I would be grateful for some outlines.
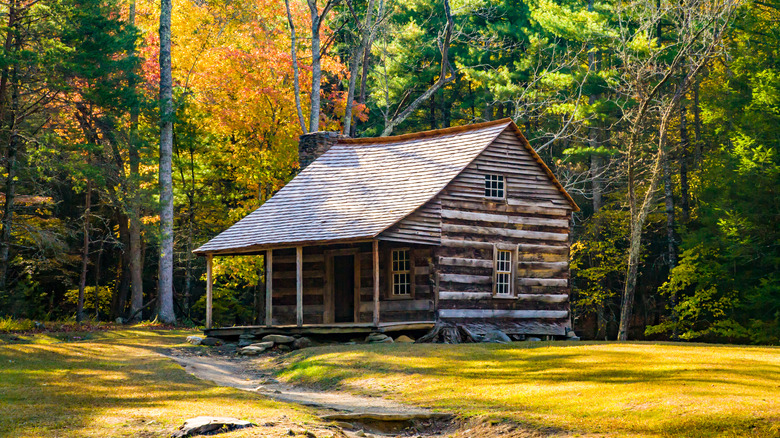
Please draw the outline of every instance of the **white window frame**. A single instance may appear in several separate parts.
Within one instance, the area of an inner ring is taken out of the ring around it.
[[[412,252],[410,248],[391,248],[388,259],[389,265],[389,298],[394,299],[401,299],[412,298],[414,293],[414,270],[413,265]],[[396,254],[405,253],[406,257],[405,262],[405,266],[400,266],[396,264],[405,260],[396,260]],[[397,293],[396,287],[397,285],[406,287],[406,293]],[[407,282],[397,283],[398,276],[406,275]]]
[[[493,298],[508,298],[512,299],[516,298],[516,280],[517,274],[518,252],[517,245],[499,244],[494,244],[493,269]],[[501,291],[499,281],[502,275],[508,277],[507,291]],[[507,254],[510,260],[499,260],[499,256],[506,256]],[[507,270],[506,262],[509,265]]]
[[[485,184],[484,188],[485,192],[485,196],[487,199],[500,200],[505,200],[507,193],[507,185],[506,178],[503,174],[489,173],[485,173]],[[493,196],[493,192],[496,192],[496,194],[501,196]]]

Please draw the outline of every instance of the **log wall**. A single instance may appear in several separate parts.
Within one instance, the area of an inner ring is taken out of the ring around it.
[[[569,227],[571,208],[569,203],[527,151],[512,132],[504,132],[440,194],[442,223],[441,245],[435,252],[439,282],[438,315],[442,321],[468,325],[478,333],[495,325],[509,333],[564,335],[569,323]],[[501,249],[516,249],[514,292],[511,298],[493,297],[493,258],[496,244]],[[506,200],[487,200],[484,191],[485,174],[505,175]]]

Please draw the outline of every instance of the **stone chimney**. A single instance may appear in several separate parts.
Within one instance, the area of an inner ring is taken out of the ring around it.
[[[337,132],[318,131],[300,136],[298,148],[299,158],[299,170],[302,170],[327,151],[340,139],[345,137],[341,133]]]

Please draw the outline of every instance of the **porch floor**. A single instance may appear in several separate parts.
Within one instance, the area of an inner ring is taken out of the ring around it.
[[[374,332],[388,333],[412,331],[428,331],[434,327],[435,321],[413,321],[409,322],[381,322],[377,325],[370,323],[346,323],[324,324],[284,325],[270,326],[260,325],[213,328],[204,330],[204,335],[225,339],[234,339],[243,334],[251,334],[255,336],[262,336],[268,334],[299,335],[339,335],[368,334]]]

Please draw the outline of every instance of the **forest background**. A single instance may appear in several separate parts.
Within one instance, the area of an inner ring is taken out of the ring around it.
[[[577,333],[588,339],[670,339],[777,344],[780,332],[780,0],[603,0],[186,0],[157,2],[142,0],[5,0],[0,5],[0,123],[2,218],[0,224],[0,319],[160,319],[198,326],[204,320],[204,260],[191,251],[259,206],[297,173],[297,136],[315,130],[341,131],[355,137],[397,134],[511,117],[583,209],[574,215],[571,248],[572,315]],[[224,325],[252,323],[259,317],[263,293],[262,256],[215,260],[215,323]],[[160,212],[167,202],[159,181],[173,193],[172,267],[164,262],[165,229]],[[166,88],[165,58],[166,46],[172,54],[171,87]],[[165,126],[172,126],[171,155],[163,149]],[[165,89],[172,93],[172,112],[165,111]],[[159,305],[172,297],[173,314]]]

